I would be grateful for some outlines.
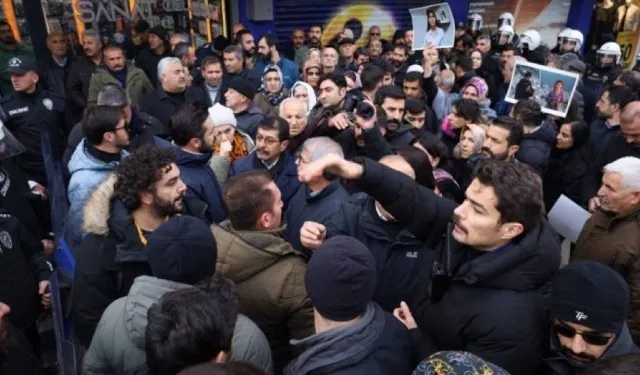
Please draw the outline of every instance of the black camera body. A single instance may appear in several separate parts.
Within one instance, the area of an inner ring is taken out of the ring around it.
[[[366,120],[369,120],[374,117],[375,113],[375,109],[369,104],[364,102],[364,98],[354,94],[347,94],[344,104],[343,108],[347,113],[351,113],[355,110],[356,114]]]

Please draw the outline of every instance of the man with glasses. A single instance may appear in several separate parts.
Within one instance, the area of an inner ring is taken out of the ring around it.
[[[629,289],[625,281],[612,269],[605,265],[591,261],[579,261],[562,268],[554,278],[551,299],[551,355],[544,361],[545,371],[539,373],[553,375],[572,375],[580,373],[601,359],[614,357],[639,351],[633,342],[629,329],[625,323],[629,304]]]
[[[258,125],[255,146],[256,144],[255,152],[234,162],[231,167],[229,174],[229,178],[251,170],[259,169],[267,170],[274,180],[282,195],[283,211],[285,211],[291,198],[294,196],[300,186],[297,176],[297,169],[294,157],[286,151],[289,141],[289,125],[287,121],[280,117],[269,117],[264,120]]]
[[[375,25],[369,28],[369,42],[376,40],[381,40],[381,30],[379,26]]]
[[[88,108],[85,112],[82,123],[84,137],[75,149],[68,166],[71,177],[69,185],[68,194],[70,205],[68,216],[66,237],[67,243],[73,248],[81,243],[83,232],[82,228],[83,218],[83,208],[88,198],[101,182],[117,169],[122,158],[129,154],[125,150],[130,142],[129,126],[118,107],[103,105]]]

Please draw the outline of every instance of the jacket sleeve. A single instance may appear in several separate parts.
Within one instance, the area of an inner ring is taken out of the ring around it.
[[[423,90],[425,93],[427,100],[427,105],[431,108],[434,100],[438,92],[438,89],[435,83],[435,75],[433,71],[429,78],[423,78]]]
[[[604,152],[600,153],[592,163],[589,163],[587,155],[586,157],[589,164],[583,180],[582,191],[582,204],[586,206],[591,198],[595,197],[601,184],[602,176],[602,171],[605,165],[607,164],[609,147],[607,145]]]
[[[391,147],[382,134],[380,128],[377,126],[367,131],[363,131],[362,134],[364,141],[364,146],[360,148],[363,156],[367,157],[373,160],[378,160],[383,157],[389,155],[393,154]]]
[[[640,342],[640,258],[634,258],[631,262],[626,278],[629,284],[630,296],[630,301],[628,317],[628,324],[635,343]]]
[[[91,78],[90,82],[88,95],[87,102],[88,105],[95,105],[97,102],[97,97],[99,92],[101,88],[99,83],[98,80],[99,72],[98,74],[94,74]]]
[[[51,269],[45,258],[43,244],[29,232],[23,224],[14,217],[11,218],[15,221],[17,230],[21,245],[22,250],[30,262],[31,268],[38,281],[49,280],[51,273]]]
[[[143,81],[142,90],[142,95],[152,92],[155,90],[150,80],[146,74],[142,76]]]
[[[305,265],[301,260],[295,264],[292,270],[289,274],[284,284],[284,288],[281,294],[281,303],[288,307],[288,315],[287,324],[289,332],[289,337],[296,339],[301,339],[309,336],[315,333],[313,307],[304,285]]]
[[[272,355],[268,340],[264,334],[255,323],[243,315],[239,314],[235,326],[233,335],[231,355],[231,360],[238,361],[244,361],[249,362],[257,366],[269,375],[274,375]]]
[[[66,83],[70,98],[73,104],[79,108],[84,108],[87,106],[87,102],[83,95],[82,88],[82,83],[81,81],[77,62],[71,66],[67,79],[67,83]]]
[[[212,170],[216,176],[218,182],[220,186],[224,186],[227,180],[230,175],[230,168],[231,164],[229,159],[225,157],[222,157],[218,155],[213,155],[209,162],[209,166]]]
[[[114,303],[107,308],[102,316],[94,334],[89,347],[84,355],[81,371],[82,375],[106,375],[115,373],[116,371],[114,364],[109,363],[109,359],[113,357],[113,349],[116,342],[109,342],[114,336],[113,325],[108,323],[113,319],[120,318],[119,313],[110,307],[118,305]],[[124,308],[121,304],[119,308]]]
[[[364,173],[354,184],[377,201],[398,220],[406,224],[407,229],[419,239],[428,242],[428,245],[435,245],[446,230],[456,206],[455,202],[437,197],[433,191],[419,185],[411,178],[399,172],[368,159],[363,160]]]

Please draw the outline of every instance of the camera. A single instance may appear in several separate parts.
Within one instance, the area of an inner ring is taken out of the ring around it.
[[[369,120],[374,117],[375,113],[375,109],[369,104],[364,102],[362,98],[356,95],[352,94],[348,94],[345,98],[345,102],[343,108],[347,113],[351,113],[355,110],[356,114],[365,120]]]

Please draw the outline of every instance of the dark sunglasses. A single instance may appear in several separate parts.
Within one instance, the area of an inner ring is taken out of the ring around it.
[[[571,327],[564,324],[558,323],[554,323],[553,326],[556,333],[560,335],[568,338],[572,338],[579,334],[585,342],[591,345],[600,346],[604,346],[608,344],[612,337],[602,333],[596,332],[582,332],[578,331]]]

